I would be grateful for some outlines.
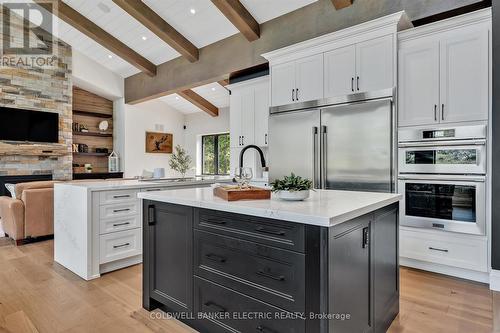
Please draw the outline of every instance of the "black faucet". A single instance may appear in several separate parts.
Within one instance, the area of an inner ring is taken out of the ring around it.
[[[242,168],[243,166],[243,160],[244,154],[248,149],[252,148],[258,151],[261,161],[261,165],[264,171],[267,171],[266,161],[265,160],[263,152],[260,147],[259,147],[255,145],[246,145],[241,151],[239,157],[239,167]]]

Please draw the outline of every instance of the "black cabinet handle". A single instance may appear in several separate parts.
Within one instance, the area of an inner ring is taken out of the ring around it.
[[[115,213],[119,212],[123,212],[130,211],[130,208],[125,208],[127,209],[114,209],[113,212]]]
[[[116,199],[121,198],[128,198],[131,196],[129,195],[115,195],[112,197]]]
[[[268,142],[268,135],[266,132],[265,137],[265,143],[267,146]]]
[[[442,252],[446,252],[444,253],[450,252],[446,249],[443,249],[431,247],[428,247],[429,250],[437,251]]]
[[[285,235],[285,232],[281,230],[276,230],[270,229],[263,227],[259,227],[255,228],[255,231],[262,233],[276,235],[281,236]]]
[[[209,301],[204,303],[205,306],[213,309],[218,312],[224,313],[228,311],[223,307],[211,301]]]
[[[129,222],[125,222],[121,223],[117,223],[113,224],[114,227],[126,225],[128,225],[131,223]]]
[[[204,221],[207,223],[214,224],[222,225],[225,225],[226,223],[226,221],[222,220],[208,219]]]
[[[292,89],[292,101],[295,101],[295,99],[294,95],[295,89]]]
[[[155,223],[155,206],[153,205],[149,205],[148,208],[148,214],[147,219],[148,225],[154,225]]]
[[[210,253],[205,255],[205,257],[209,260],[221,263],[225,263],[226,262],[226,258],[215,254]]]
[[[260,325],[256,327],[256,331],[266,333],[277,333],[277,331],[273,330],[270,329],[262,325]]]
[[[296,101],[299,101],[299,90],[300,89],[296,88],[295,97]]]
[[[130,243],[123,243],[125,244],[115,245],[112,247],[115,249],[125,247],[130,245]]]
[[[364,229],[363,227],[363,235],[362,248],[366,248],[369,244],[369,227],[365,227]]]
[[[357,76],[357,89],[359,92],[360,88],[360,78],[361,77]]]
[[[434,108],[434,118],[436,122],[438,120],[437,115],[437,106],[435,103]]]
[[[354,89],[354,77],[352,77],[351,84],[351,88],[352,92],[356,91]]]
[[[442,104],[441,113],[441,118],[444,122],[445,118],[444,114],[445,108],[445,104]]]
[[[262,270],[258,270],[256,273],[257,275],[271,279],[278,281],[284,281],[285,279],[286,278],[282,275],[278,275],[278,276],[272,274],[268,272],[266,272]]]

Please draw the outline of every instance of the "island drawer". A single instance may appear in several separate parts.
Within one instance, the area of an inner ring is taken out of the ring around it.
[[[227,288],[204,279],[195,276],[194,281],[194,290],[195,302],[194,300],[195,313],[200,314],[222,327],[216,331],[205,331],[211,333],[227,331],[250,332],[297,333],[305,332],[305,320],[298,318],[294,319],[293,314],[276,307],[239,293]]]
[[[100,219],[115,218],[122,218],[128,216],[138,216],[140,211],[140,201],[136,200],[132,202],[119,203],[111,205],[105,205],[100,207],[100,216],[99,214]]]
[[[248,240],[272,246],[300,252],[304,252],[304,242],[305,228],[303,224],[263,218],[225,212],[203,209],[195,209],[195,228],[220,234]]]
[[[194,267],[195,274],[211,280],[256,298],[290,311],[305,311],[305,255],[236,238],[218,235],[203,231],[195,230],[194,237]]]
[[[106,218],[100,219],[100,234],[104,234],[119,231],[127,230],[142,227],[140,216],[137,214],[130,216],[120,217]]]
[[[128,202],[137,200],[137,196],[138,192],[137,190],[117,190],[115,191],[106,191],[100,192],[100,205],[104,205],[108,204]]]
[[[100,236],[100,264],[101,264],[142,254],[142,232],[141,228],[132,229],[132,230],[121,231]]]

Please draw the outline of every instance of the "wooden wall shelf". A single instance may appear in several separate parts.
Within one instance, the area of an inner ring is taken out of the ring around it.
[[[81,136],[85,136],[102,137],[113,137],[113,134],[111,133],[104,133],[86,132],[79,132],[75,131],[74,130],[73,135]]]
[[[113,118],[113,115],[111,114],[100,113],[94,112],[83,111],[77,110],[73,110],[73,114],[77,115],[86,116],[96,117],[103,118]]]

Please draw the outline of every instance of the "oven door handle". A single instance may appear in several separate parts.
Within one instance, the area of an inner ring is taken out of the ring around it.
[[[453,176],[448,175],[418,174],[400,174],[398,177],[399,180],[417,180],[444,181],[467,182],[476,182],[478,183],[487,181],[485,176],[457,176],[459,175]]]
[[[401,148],[412,147],[432,147],[441,148],[444,146],[463,146],[482,145],[486,145],[486,139],[477,139],[475,140],[465,140],[443,141],[437,141],[421,142],[423,141],[415,142],[401,142],[397,145]]]

